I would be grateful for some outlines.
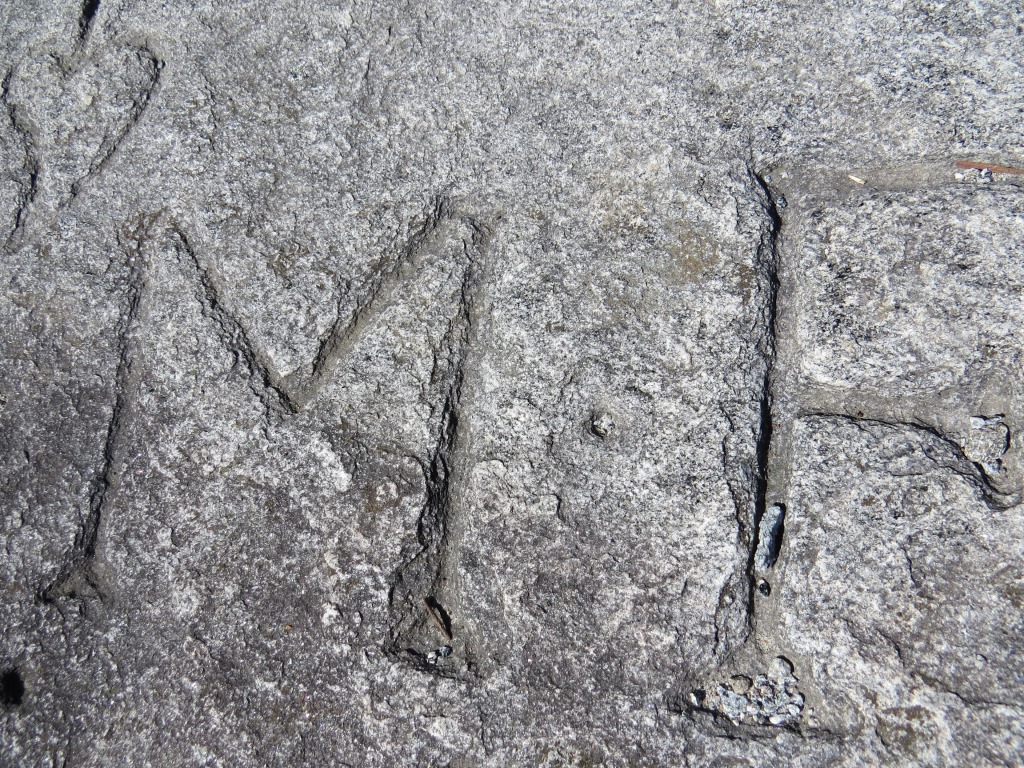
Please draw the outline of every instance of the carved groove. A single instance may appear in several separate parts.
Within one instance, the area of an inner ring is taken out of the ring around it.
[[[145,72],[146,81],[140,91],[132,100],[132,106],[125,122],[113,136],[104,136],[98,151],[86,173],[72,183],[68,199],[69,202],[79,196],[84,185],[92,178],[101,174],[109,164],[131,132],[137,127],[160,83],[164,62],[157,58],[151,51],[141,48],[131,49]]]
[[[56,578],[41,591],[41,598],[49,603],[60,597],[86,598],[95,597],[102,605],[111,602],[116,596],[103,559],[101,534],[120,489],[125,465],[125,445],[128,434],[136,418],[142,358],[139,330],[145,324],[147,281],[144,245],[147,239],[150,221],[143,217],[134,231],[129,234],[125,249],[127,271],[125,291],[125,303],[117,329],[118,361],[115,376],[115,397],[105,439],[101,469],[94,481],[88,508],[73,546]]]
[[[350,318],[343,317],[340,312],[330,329],[323,335],[312,363],[282,377],[274,368],[268,357],[253,340],[246,324],[230,304],[230,292],[225,290],[224,281],[216,269],[203,258],[195,236],[187,233],[183,225],[177,222],[170,223],[170,229],[186,256],[186,260],[196,277],[204,310],[217,323],[222,344],[243,363],[249,372],[254,390],[269,409],[279,413],[299,413],[313,401],[330,379],[331,375],[382,313],[401,299],[400,288],[407,280],[425,244],[448,222],[466,222],[478,232],[476,225],[452,214],[445,199],[437,198],[424,223],[408,240],[391,263],[372,279],[370,288]]]
[[[758,247],[759,266],[767,287],[767,294],[761,319],[761,353],[765,360],[765,369],[759,406],[760,420],[756,448],[756,492],[754,516],[748,549],[748,559],[746,564],[748,611],[751,619],[755,603],[756,573],[757,569],[756,554],[763,544],[760,540],[760,531],[769,503],[769,473],[774,427],[773,411],[779,300],[780,283],[779,276],[779,244],[782,228],[782,219],[770,186],[760,175],[751,172],[762,196],[762,202],[769,224]]]
[[[400,287],[410,279],[423,250],[440,243],[453,249],[462,271],[457,309],[434,355],[434,370],[427,398],[439,405],[440,417],[432,429],[435,447],[420,462],[425,477],[426,501],[416,529],[421,551],[398,570],[391,590],[392,626],[385,648],[395,658],[409,659],[435,673],[459,677],[473,670],[473,652],[463,630],[467,623],[457,614],[456,557],[467,457],[468,437],[463,419],[465,384],[482,283],[480,258],[486,231],[472,219],[453,214],[447,201],[438,198],[423,224],[376,279],[350,319],[340,317],[323,337],[313,362],[301,374],[281,378],[232,307],[218,271],[204,260],[195,239],[176,221],[166,221],[161,228],[193,279],[204,316],[213,321],[221,344],[243,368],[251,388],[270,414],[282,419],[298,413],[316,397],[344,358],[386,309],[401,300]],[[158,212],[139,225],[131,239],[126,307],[118,327],[120,354],[116,375],[116,398],[104,448],[103,461],[80,532],[57,578],[40,593],[47,602],[61,597],[96,598],[104,605],[114,596],[102,568],[101,533],[120,486],[125,439],[135,415],[141,360],[137,330],[144,321],[145,267],[141,252],[164,214]],[[434,641],[439,664],[427,664],[427,654],[414,649]]]
[[[184,257],[183,262],[193,271],[199,291],[199,298],[204,314],[215,322],[220,341],[226,350],[234,356],[235,360],[246,368],[251,389],[269,412],[280,413],[298,411],[291,396],[265,356],[252,341],[246,328],[225,304],[223,282],[213,267],[204,263],[192,241],[179,224],[171,227],[175,243]]]
[[[471,453],[471,438],[464,414],[471,410],[467,405],[467,379],[475,366],[472,349],[476,348],[482,287],[480,253],[485,235],[482,228],[467,219],[473,237],[463,247],[464,262],[458,312],[435,354],[434,388],[443,403],[433,451],[426,461],[421,461],[427,497],[418,524],[417,537],[420,550],[398,570],[390,591],[391,628],[385,649],[393,659],[405,661],[425,671],[448,677],[465,677],[479,672],[475,649],[466,618],[458,613],[457,564],[466,504],[464,498]]]
[[[138,47],[125,47],[117,50],[130,61],[129,68],[138,67],[138,90],[120,94],[129,97],[131,104],[119,125],[111,126],[96,125],[97,115],[94,110],[86,109],[83,113],[61,116],[69,123],[101,133],[97,144],[86,149],[65,147],[64,152],[75,151],[79,154],[64,158],[47,156],[57,150],[48,146],[46,136],[36,135],[48,128],[45,114],[35,119],[44,121],[38,125],[26,114],[11,90],[19,67],[9,70],[3,80],[0,96],[13,129],[20,138],[25,156],[23,168],[27,179],[21,183],[22,191],[15,216],[14,228],[5,239],[5,250],[17,244],[25,234],[40,200],[40,180],[51,165],[77,161],[91,155],[88,165],[68,182],[63,181],[40,225],[44,229],[59,212],[78,197],[89,182],[103,173],[125,142],[141,121],[159,86],[164,63],[149,49]],[[65,57],[52,53],[40,57],[46,64],[58,90],[62,97],[76,85],[74,81],[89,65],[100,67],[104,61],[96,58],[102,51],[90,58],[85,57],[82,38],[70,56]],[[116,77],[120,72],[96,71],[95,76]],[[90,1],[86,1],[82,18],[84,24]]]
[[[20,193],[14,218],[14,226],[4,239],[4,250],[6,251],[24,228],[28,213],[37,196],[40,166],[32,133],[24,126],[19,118],[18,107],[10,97],[10,88],[14,70],[10,69],[5,75],[0,87],[0,101],[3,105],[10,125],[21,141],[25,158],[25,163],[22,169],[28,178],[19,180]]]

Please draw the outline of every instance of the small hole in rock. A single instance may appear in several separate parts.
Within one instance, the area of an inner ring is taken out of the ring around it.
[[[80,19],[80,23],[83,28],[87,29],[94,19],[99,8],[100,2],[99,0],[84,0],[82,7]]]
[[[85,39],[89,33],[99,8],[100,0],[84,0],[81,9],[78,26],[78,35],[80,43],[84,43]]]
[[[21,706],[25,692],[25,685],[18,668],[11,668],[4,671],[0,677],[0,696],[5,706]]]

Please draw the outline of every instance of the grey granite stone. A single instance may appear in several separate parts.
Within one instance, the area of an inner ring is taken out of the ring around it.
[[[1016,3],[456,2],[9,1],[0,5],[0,543],[1,764],[88,766],[1017,765],[1024,754],[1021,666],[1022,318],[1021,118],[1024,16]]]
[[[1019,685],[1024,669],[1016,645],[1021,629],[1021,520],[1016,511],[995,507],[979,489],[977,476],[953,447],[924,430],[842,418],[812,418],[798,424],[796,442],[801,448],[794,470],[784,563],[766,615],[778,617],[771,630],[797,661],[802,680],[815,681],[808,700],[818,727],[846,733],[862,733],[874,744],[870,760],[880,760],[887,752],[900,761],[924,765],[1011,764],[1019,753],[1021,735]]]

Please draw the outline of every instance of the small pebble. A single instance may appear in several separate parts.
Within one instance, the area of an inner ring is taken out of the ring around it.
[[[788,660],[780,656],[774,659],[769,666],[769,674],[777,679],[781,680],[793,676],[793,666]]]
[[[593,434],[602,439],[608,437],[614,429],[615,425],[611,415],[605,412],[597,412],[592,417],[590,429]]]
[[[750,690],[752,683],[751,678],[741,675],[736,675],[731,678],[731,687],[734,692],[741,695],[745,694]]]

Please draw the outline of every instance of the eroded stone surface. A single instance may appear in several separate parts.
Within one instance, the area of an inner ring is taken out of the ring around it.
[[[1020,444],[1019,191],[1012,175],[955,172],[955,156],[1019,163],[1020,10],[1010,4],[784,6],[777,3],[139,3],[94,1],[0,4],[0,283],[0,478],[3,596],[1,763],[86,765],[716,765],[1012,762],[1021,749],[1015,605]],[[914,561],[916,584],[902,580],[897,542]]]
[[[1024,199],[1016,188],[965,183],[938,190],[855,193],[840,204],[816,207],[806,213],[805,234],[792,268],[799,272],[802,297],[808,307],[795,330],[805,347],[799,374],[817,383],[844,388],[868,388],[903,397],[963,387],[965,383],[999,376],[1006,380],[1005,389],[1012,391],[1022,352],[1018,331],[1024,308],[1024,268],[1017,257],[1024,243],[1024,225],[1019,214]]]
[[[1017,503],[1023,488],[1020,433],[1024,399],[1020,375],[1024,353],[1018,330],[1024,317],[1024,274],[1019,257],[1024,241],[1020,188],[957,174],[963,179],[924,190],[856,188],[839,195],[789,194],[794,203],[786,250],[787,287],[784,291],[782,388],[797,412],[840,412],[853,416],[914,423],[934,429],[957,444],[965,456],[981,470],[1000,504]]]
[[[970,758],[977,763],[1011,763],[1020,749],[1020,682],[1023,671],[1013,638],[1021,629],[1021,523],[1018,511],[993,508],[979,491],[975,470],[949,445],[923,430],[838,418],[815,418],[800,422],[795,434],[796,453],[785,549],[771,600],[778,619],[777,638],[796,660],[802,679],[812,678],[818,690],[814,708],[818,726],[879,739],[878,751],[915,764],[944,765]],[[982,725],[966,714],[985,712]]]

